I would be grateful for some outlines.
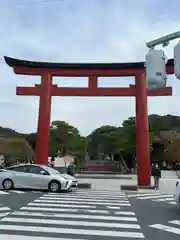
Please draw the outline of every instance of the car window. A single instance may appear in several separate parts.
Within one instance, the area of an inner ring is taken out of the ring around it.
[[[41,171],[45,171],[45,170],[37,166],[31,165],[33,166],[28,166],[27,171],[28,173],[37,174],[41,174]]]
[[[11,167],[7,168],[7,170],[19,172],[26,172],[27,170],[27,166],[18,166],[14,167]]]

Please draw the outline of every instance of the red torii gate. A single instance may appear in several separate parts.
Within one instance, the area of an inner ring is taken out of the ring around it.
[[[138,185],[150,185],[150,160],[148,122],[147,96],[172,96],[172,88],[168,87],[159,90],[153,91],[147,89],[146,84],[144,62],[124,63],[53,63],[29,61],[14,59],[15,58],[4,57],[7,64],[14,69],[15,74],[28,75],[37,75],[41,76],[41,84],[36,84],[32,87],[17,87],[16,90],[17,95],[40,96],[39,109],[38,129],[36,143],[36,164],[47,164],[48,161],[49,149],[50,115],[51,111],[51,100],[52,96],[88,96],[92,97],[99,96],[104,96],[108,97],[115,96],[128,96],[126,97],[134,96],[136,99],[136,157],[138,165]],[[125,77],[130,76],[135,76],[135,85],[130,85],[129,87],[121,88],[98,88],[98,77],[119,77],[121,76]],[[52,83],[52,76],[67,77],[88,77],[89,86],[86,88],[73,88],[59,87]],[[172,59],[167,62],[167,74],[174,74],[173,61]]]

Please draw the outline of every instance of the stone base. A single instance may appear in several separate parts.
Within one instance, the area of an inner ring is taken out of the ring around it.
[[[121,190],[128,191],[138,191],[138,186],[136,185],[121,185],[120,188]]]
[[[155,189],[155,187],[151,185],[147,186],[141,185],[143,186],[133,185],[121,185],[120,188],[121,190],[128,191],[138,191],[140,189],[150,189],[148,190],[152,189]]]
[[[152,185],[147,186],[141,185],[143,186],[138,186],[140,190],[141,189],[154,189],[156,188]]]
[[[90,183],[78,183],[78,188],[85,189],[91,189],[91,185],[93,184]]]

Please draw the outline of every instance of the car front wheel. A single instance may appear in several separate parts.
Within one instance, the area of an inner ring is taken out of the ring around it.
[[[60,192],[61,190],[61,186],[60,182],[56,181],[54,181],[54,180],[50,182],[49,185],[49,191],[54,192]]]
[[[9,190],[13,189],[13,183],[11,179],[5,179],[2,184],[2,185],[4,189],[5,190]]]

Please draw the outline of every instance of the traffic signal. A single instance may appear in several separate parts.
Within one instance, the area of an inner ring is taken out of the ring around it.
[[[156,90],[162,88],[166,86],[166,81],[167,77],[166,72],[166,64],[167,58],[165,54],[162,50],[150,49],[150,51],[146,54],[145,58],[146,76],[147,83],[147,87],[152,90]]]

